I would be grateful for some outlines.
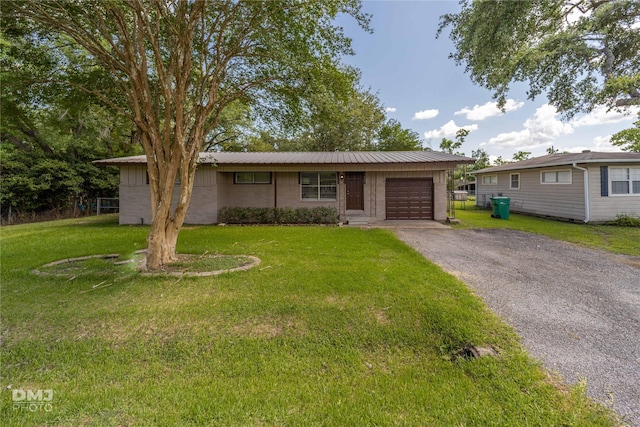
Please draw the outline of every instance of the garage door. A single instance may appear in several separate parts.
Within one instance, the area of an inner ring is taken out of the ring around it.
[[[387,179],[385,187],[386,191],[386,220],[433,220],[433,180],[430,178],[398,178],[396,179]]]

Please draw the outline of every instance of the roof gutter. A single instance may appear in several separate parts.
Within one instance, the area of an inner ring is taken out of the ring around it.
[[[584,223],[588,223],[590,220],[590,208],[589,189],[588,170],[589,169],[577,166],[577,162],[573,162],[572,166],[576,169],[583,171],[584,177],[583,179],[584,183],[584,194],[585,216]]]

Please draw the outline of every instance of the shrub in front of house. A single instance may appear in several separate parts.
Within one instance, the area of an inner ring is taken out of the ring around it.
[[[275,215],[276,223],[281,224],[300,224],[301,219],[299,214],[297,214],[297,209],[291,208],[277,208],[273,210],[275,211]]]
[[[309,216],[310,223],[317,224],[337,224],[339,221],[339,214],[336,208],[330,207],[314,207],[316,208],[307,209]]]
[[[607,224],[611,225],[627,227],[640,227],[640,217],[624,214],[619,214],[616,216],[616,220],[611,221]]]
[[[226,207],[219,211],[218,219],[220,223],[233,224],[337,224],[339,220],[339,216],[338,212],[335,208],[329,207],[299,208],[250,208]]]
[[[219,222],[231,224],[270,224],[275,222],[275,216],[274,209],[270,208],[235,208],[224,208],[219,211]]]

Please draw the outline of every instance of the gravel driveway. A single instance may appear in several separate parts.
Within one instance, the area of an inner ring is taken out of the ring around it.
[[[588,395],[602,403],[613,407],[626,423],[640,427],[640,257],[619,256],[528,233],[501,229],[473,230],[396,228],[396,235],[448,272],[457,276],[482,298],[490,308],[501,316],[517,330],[525,347],[551,371],[558,372],[570,384],[586,379]]]

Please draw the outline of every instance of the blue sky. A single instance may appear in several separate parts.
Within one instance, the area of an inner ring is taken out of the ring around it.
[[[600,110],[585,116],[576,117],[569,122],[562,122],[560,116],[542,95],[534,101],[527,100],[525,85],[513,86],[507,106],[509,111],[503,115],[495,108],[491,92],[473,84],[462,66],[458,66],[447,56],[454,50],[447,33],[435,39],[440,15],[461,9],[457,1],[363,1],[363,11],[373,15],[371,23],[374,33],[369,35],[352,21],[339,21],[345,28],[347,35],[353,39],[354,56],[345,58],[343,62],[356,66],[362,73],[361,83],[377,94],[388,111],[386,116],[399,120],[404,127],[416,131],[423,139],[423,146],[438,150],[443,137],[454,139],[457,128],[464,127],[471,131],[461,150],[470,157],[472,151],[482,147],[493,158],[511,159],[517,151],[530,151],[534,157],[546,154],[547,148],[552,146],[563,151],[577,152],[587,149],[594,151],[621,151],[608,142],[610,135],[631,126],[636,116]]]

